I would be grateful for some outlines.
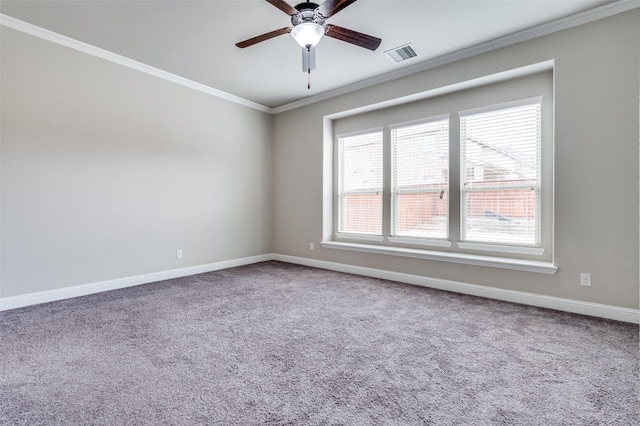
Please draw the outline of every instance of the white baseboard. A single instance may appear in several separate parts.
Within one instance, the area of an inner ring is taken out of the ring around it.
[[[0,311],[7,310],[118,289],[170,279],[273,260],[394,281],[493,299],[598,317],[639,324],[640,320],[640,310],[619,307],[503,289],[396,272],[278,254],[265,254],[255,256],[135,276],[22,295],[0,298]]]
[[[273,254],[261,255],[212,263],[128,277],[80,285],[59,289],[44,291],[9,297],[0,298],[0,311],[8,310],[38,304],[88,295],[96,293],[118,289],[165,280],[177,278],[224,269],[272,260]]]
[[[396,272],[317,260],[286,255],[274,254],[273,260],[303,265],[341,272],[349,273],[400,282],[465,294],[522,304],[568,312],[638,324],[640,323],[640,310],[593,303],[517,291],[496,288],[441,279],[432,278]]]

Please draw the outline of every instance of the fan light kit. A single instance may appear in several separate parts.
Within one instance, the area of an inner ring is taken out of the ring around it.
[[[291,31],[292,36],[301,47],[309,49],[316,46],[324,34],[324,28],[318,24],[311,22],[305,22],[294,27]]]
[[[310,76],[311,69],[315,69],[315,47],[324,35],[374,51],[378,48],[381,42],[380,38],[375,37],[342,27],[324,23],[328,19],[357,0],[326,0],[320,5],[310,2],[301,3],[293,7],[283,0],[266,0],[271,4],[290,16],[292,25],[260,35],[235,44],[237,47],[244,48],[275,37],[280,35],[289,33],[302,48],[303,64],[303,70]]]

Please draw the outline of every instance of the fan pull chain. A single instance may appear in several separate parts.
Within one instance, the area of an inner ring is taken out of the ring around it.
[[[310,82],[311,64],[311,53],[310,47],[307,47],[308,55],[308,90],[310,90]]]

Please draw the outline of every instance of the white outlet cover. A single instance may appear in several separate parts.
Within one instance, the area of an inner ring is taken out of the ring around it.
[[[585,273],[581,273],[580,276],[580,284],[581,286],[590,287],[591,285],[591,278],[590,274]]]

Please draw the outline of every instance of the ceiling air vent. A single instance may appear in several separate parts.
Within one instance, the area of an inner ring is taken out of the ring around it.
[[[418,56],[418,54],[412,44],[407,44],[384,52],[388,56],[395,62],[398,63],[411,58]]]

